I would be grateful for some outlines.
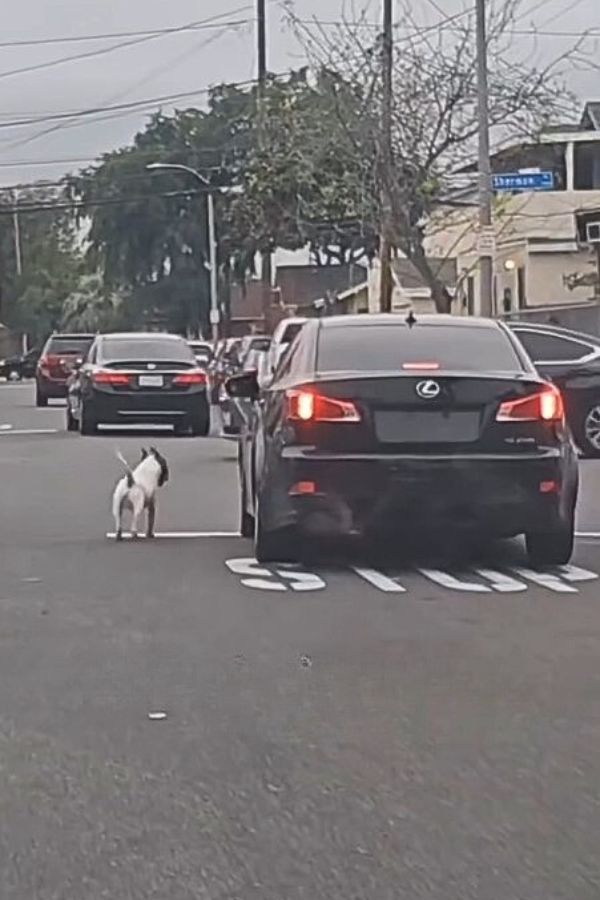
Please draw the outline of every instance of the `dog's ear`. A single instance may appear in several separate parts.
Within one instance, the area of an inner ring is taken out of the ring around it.
[[[144,448],[142,446],[141,451],[141,457],[142,461],[146,459],[148,456],[148,451]]]

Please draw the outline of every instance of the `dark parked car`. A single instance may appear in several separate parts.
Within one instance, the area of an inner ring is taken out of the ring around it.
[[[95,337],[91,334],[54,334],[49,338],[44,346],[36,367],[36,406],[41,407],[47,406],[49,399],[65,398],[67,394],[67,382],[74,368],[82,363]]]
[[[260,391],[255,373],[240,373],[227,383],[231,395],[253,399],[251,421],[239,443],[242,535],[252,536],[258,561],[297,559],[299,536],[381,535],[400,540],[399,532],[419,530],[494,538],[524,535],[532,564],[565,564],[572,554],[579,465],[558,389],[538,374],[516,337],[504,324],[491,320],[428,315],[420,319],[376,315],[323,318],[306,323],[281,361],[270,384]]]
[[[78,430],[87,435],[95,433],[99,424],[159,424],[172,425],[178,433],[190,432],[194,435],[206,435],[209,430],[209,407],[207,397],[207,377],[205,371],[199,367],[190,348],[184,339],[174,335],[155,333],[124,333],[97,336],[84,363],[70,382],[67,409],[67,430]]]
[[[19,381],[25,378],[34,378],[40,353],[39,348],[34,348],[23,354],[19,354],[10,356],[4,359],[0,360],[0,376],[12,382]]]
[[[541,375],[555,383],[561,391],[565,404],[567,419],[583,456],[600,458],[600,338],[557,327],[535,323],[514,322],[509,326],[523,344]]]

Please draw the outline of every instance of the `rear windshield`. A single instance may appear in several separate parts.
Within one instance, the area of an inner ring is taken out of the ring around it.
[[[105,339],[102,344],[102,356],[105,360],[118,361],[162,361],[193,362],[194,358],[191,349],[183,340],[162,339],[158,337],[151,338],[133,338]]]
[[[318,371],[386,371],[401,370],[406,363],[435,363],[440,369],[453,370],[512,372],[522,370],[522,365],[508,338],[500,329],[472,326],[466,327],[434,325],[408,327],[404,325],[368,325],[363,326],[332,326],[322,328],[319,340]]]
[[[50,339],[46,352],[57,354],[86,354],[93,341],[92,337],[87,338],[65,337],[55,336]]]

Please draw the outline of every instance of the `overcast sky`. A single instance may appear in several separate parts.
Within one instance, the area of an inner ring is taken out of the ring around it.
[[[100,117],[5,127],[15,120],[144,100],[179,93],[197,91],[221,81],[247,80],[255,76],[253,0],[18,0],[13,4],[4,3],[0,47],[0,183],[7,184],[57,177],[103,152],[127,143],[144,122],[148,112],[128,110],[99,122]],[[555,32],[577,33],[596,27],[600,35],[600,0],[524,0],[524,15],[518,27],[526,32],[532,25],[547,33],[539,36],[534,46],[527,35],[518,36],[517,52],[532,50],[551,59],[573,43],[573,36],[562,37]],[[280,72],[301,63],[301,50],[283,19],[279,0],[268,0],[269,36],[269,68]],[[341,0],[295,0],[296,13],[306,20],[313,16],[325,21],[338,20],[350,4]],[[472,0],[412,0],[417,18],[431,24],[471,4]],[[583,99],[600,99],[598,69],[570,73],[570,86]],[[213,18],[205,27],[150,39],[126,33],[178,27]],[[20,46],[13,43],[124,32],[124,37]],[[29,72],[14,72],[65,57],[92,53],[121,44],[128,44],[109,52]],[[178,105],[202,105],[202,94]],[[372,0],[372,18],[379,17],[379,0]],[[222,27],[219,22],[241,21],[241,25]]]

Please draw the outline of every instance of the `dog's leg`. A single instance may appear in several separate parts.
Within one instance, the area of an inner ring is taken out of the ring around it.
[[[156,506],[154,498],[152,498],[148,501],[147,508],[147,528],[146,537],[150,539],[154,538],[154,530],[155,522]]]
[[[134,492],[131,492],[132,512],[131,535],[133,540],[138,537],[138,525],[141,514],[142,515],[144,508],[144,496],[140,489],[139,489]]]
[[[121,494],[117,487],[113,500],[113,514],[115,522],[115,534],[117,542],[123,540],[123,515],[126,499],[126,494]]]

